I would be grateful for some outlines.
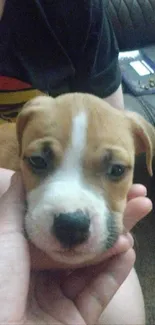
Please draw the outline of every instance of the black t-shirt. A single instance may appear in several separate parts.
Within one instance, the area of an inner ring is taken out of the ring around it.
[[[118,87],[121,81],[120,72],[118,62],[118,48],[114,33],[106,9],[105,0],[11,0],[6,0],[4,11],[0,25],[0,76],[14,77],[18,79],[29,83],[35,88],[54,96],[64,92],[73,91],[89,92],[97,95],[101,97],[106,97],[113,93]]]

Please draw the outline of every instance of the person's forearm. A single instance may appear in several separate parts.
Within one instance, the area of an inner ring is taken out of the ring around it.
[[[123,108],[124,110],[124,101],[122,89],[122,88],[121,84],[118,89],[112,94],[109,96],[103,99],[106,101],[111,105],[118,109],[122,110]]]

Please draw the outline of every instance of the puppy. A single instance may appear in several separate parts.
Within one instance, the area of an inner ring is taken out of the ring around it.
[[[47,96],[40,96],[28,102],[23,108],[18,117],[16,125],[12,124],[5,124],[0,127],[0,167],[12,169],[16,171],[21,170],[26,191],[27,209],[25,217],[25,228],[28,236],[33,243],[55,261],[70,265],[78,265],[92,261],[106,250],[113,246],[119,234],[123,232],[123,215],[126,204],[127,195],[132,183],[135,159],[135,155],[141,152],[146,152],[146,163],[148,171],[152,176],[152,160],[155,143],[155,132],[153,127],[137,114],[118,110],[108,105],[105,101],[94,96],[86,94],[75,93],[60,96],[55,99]]]

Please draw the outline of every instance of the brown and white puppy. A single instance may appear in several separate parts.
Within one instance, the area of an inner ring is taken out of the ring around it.
[[[27,210],[25,218],[25,227],[30,240],[40,249],[56,261],[69,265],[79,265],[84,262],[92,261],[115,243],[118,236],[123,230],[123,215],[126,204],[127,194],[132,184],[135,159],[135,155],[140,152],[146,152],[146,160],[148,171],[152,175],[152,164],[153,148],[155,141],[155,132],[153,127],[137,114],[124,112],[111,107],[101,99],[87,94],[74,93],[60,96],[55,99],[47,96],[40,96],[28,102],[19,115],[16,126],[12,124],[0,126],[0,167],[9,168],[15,170],[21,169],[27,195]],[[16,129],[17,127],[17,141],[16,138]]]

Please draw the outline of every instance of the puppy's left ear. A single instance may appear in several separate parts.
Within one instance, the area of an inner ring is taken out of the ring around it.
[[[28,123],[30,122],[38,116],[43,114],[46,108],[51,108],[53,103],[53,98],[49,96],[45,95],[40,95],[28,101],[23,107],[17,118],[16,125],[16,129],[17,139],[19,147],[19,156],[21,155],[22,147],[22,141],[23,133]]]
[[[130,121],[133,134],[135,142],[136,151],[136,155],[137,154],[145,152],[146,154],[146,163],[148,171],[151,176],[153,175],[152,167],[152,163],[153,157],[155,154],[155,128],[149,123],[140,115],[136,113],[132,112],[127,112],[127,115]]]

